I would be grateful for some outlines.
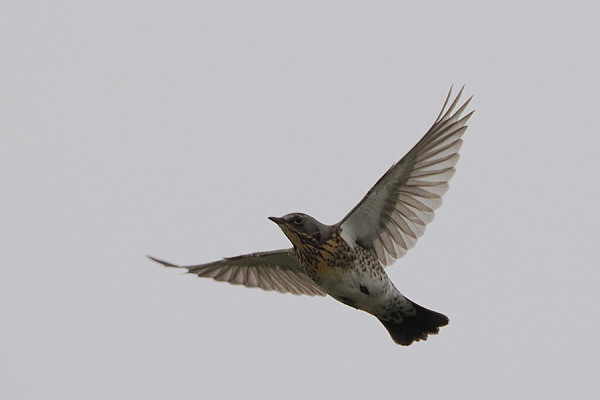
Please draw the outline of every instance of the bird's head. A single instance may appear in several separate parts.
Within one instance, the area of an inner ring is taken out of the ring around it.
[[[277,224],[295,247],[302,247],[308,244],[317,245],[329,237],[331,227],[328,226],[321,223],[311,216],[301,213],[291,213],[285,215],[282,217],[269,217],[269,219]]]

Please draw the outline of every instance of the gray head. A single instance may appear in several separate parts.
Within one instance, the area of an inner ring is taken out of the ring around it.
[[[331,233],[331,226],[324,225],[309,215],[301,213],[289,213],[280,218],[276,217],[269,217],[269,219],[278,224],[278,225],[291,242],[296,246],[300,246],[313,243],[313,245],[321,243],[328,239]]]

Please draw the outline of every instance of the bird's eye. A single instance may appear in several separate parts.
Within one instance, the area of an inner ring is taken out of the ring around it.
[[[296,225],[301,225],[303,221],[303,218],[300,216],[296,216],[295,218],[294,216],[293,223]]]

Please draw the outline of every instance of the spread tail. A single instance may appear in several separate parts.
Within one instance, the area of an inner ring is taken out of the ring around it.
[[[448,317],[442,314],[425,308],[413,302],[412,304],[416,311],[416,315],[404,315],[402,322],[380,320],[391,336],[395,343],[407,346],[415,341],[426,340],[429,334],[437,334],[439,331],[439,327],[447,325],[449,321]]]

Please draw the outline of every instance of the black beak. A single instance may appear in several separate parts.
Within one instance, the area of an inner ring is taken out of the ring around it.
[[[284,220],[283,218],[275,217],[268,217],[268,219],[274,222],[279,225],[280,225],[286,222]]]

